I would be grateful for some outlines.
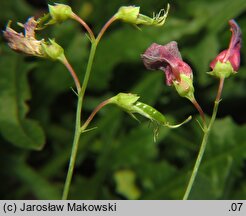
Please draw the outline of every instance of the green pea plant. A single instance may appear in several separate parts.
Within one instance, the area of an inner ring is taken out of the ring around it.
[[[86,22],[76,14],[72,10],[68,5],[59,4],[49,5],[49,12],[38,19],[31,17],[24,24],[18,23],[24,29],[25,33],[18,33],[11,28],[11,22],[9,22],[3,34],[8,43],[9,47],[15,51],[29,55],[60,62],[66,67],[72,78],[76,89],[73,90],[77,97],[77,105],[74,136],[68,169],[63,191],[62,199],[67,199],[69,192],[75,165],[79,142],[81,135],[93,129],[88,127],[95,116],[104,106],[111,104],[115,105],[137,120],[136,113],[150,120],[153,126],[153,132],[154,142],[158,137],[159,128],[163,126],[171,128],[176,128],[189,121],[191,116],[185,119],[182,123],[174,125],[170,124],[162,113],[147,104],[139,101],[140,96],[133,93],[120,93],[100,103],[89,116],[86,121],[82,122],[82,116],[85,94],[91,74],[93,64],[98,45],[106,31],[115,21],[121,21],[136,26],[147,26],[162,27],[166,20],[169,10],[169,3],[166,10],[162,9],[159,13],[155,14],[151,18],[140,13],[140,7],[132,6],[123,6],[109,19],[96,36],[92,30]],[[241,33],[240,28],[234,20],[229,21],[231,29],[232,35],[229,48],[223,51],[211,62],[210,66],[213,70],[207,73],[219,79],[219,85],[217,95],[214,102],[213,113],[211,118],[206,117],[201,107],[194,96],[193,75],[191,67],[183,61],[176,42],[172,41],[165,45],[161,45],[154,43],[140,56],[146,68],[152,70],[161,70],[165,73],[167,86],[173,86],[180,96],[188,99],[198,111],[202,120],[198,122],[203,132],[203,136],[201,146],[185,193],[183,199],[188,199],[198,171],[207,143],[210,132],[216,118],[219,103],[220,103],[225,78],[237,73],[240,63]],[[64,49],[53,39],[48,40],[44,39],[38,40],[35,35],[37,31],[41,31],[45,28],[65,21],[69,19],[74,20],[82,25],[91,44],[87,66],[81,84],[77,73],[69,62],[65,55]]]

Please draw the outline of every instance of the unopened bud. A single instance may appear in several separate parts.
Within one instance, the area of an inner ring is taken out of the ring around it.
[[[137,25],[159,26],[161,26],[164,24],[168,14],[170,6],[169,7],[169,3],[167,6],[167,10],[162,9],[158,14],[153,16],[152,18],[142,14],[140,14],[140,7],[130,6],[126,6],[120,7],[118,11],[114,16],[116,19],[121,20],[125,22]]]
[[[53,5],[48,5],[49,9],[50,17],[51,15],[52,19],[49,24],[57,23],[57,22],[59,23],[64,21],[70,18],[71,18],[71,17],[73,13],[71,7],[67,5],[63,4],[57,4]]]

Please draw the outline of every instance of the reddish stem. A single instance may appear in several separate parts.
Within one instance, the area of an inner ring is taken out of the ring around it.
[[[96,40],[95,39],[94,33],[93,33],[91,29],[84,20],[79,17],[79,16],[74,13],[73,13],[71,17],[72,18],[77,21],[85,28],[89,35],[92,41]]]
[[[99,104],[93,111],[86,121],[81,128],[82,133],[87,127],[90,123],[99,110],[101,109],[108,104],[109,104],[110,100],[108,99],[104,101]]]
[[[198,111],[202,119],[204,127],[205,126],[206,126],[205,114],[204,113],[201,107],[198,102],[197,102],[195,98],[191,101],[195,107]]]
[[[66,67],[70,73],[75,83],[77,90],[78,94],[80,92],[81,88],[80,82],[78,78],[76,73],[75,72],[73,68],[70,64],[66,58],[67,57],[65,57],[62,62]]]
[[[98,43],[103,35],[107,29],[117,18],[114,16],[112,16],[103,27],[100,31],[98,35],[96,41],[97,39],[97,43]]]
[[[216,99],[215,101],[218,102],[220,101],[223,88],[224,82],[224,78],[220,78],[220,80],[217,94]]]

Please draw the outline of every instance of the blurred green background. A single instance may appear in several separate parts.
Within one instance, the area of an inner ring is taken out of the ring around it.
[[[140,94],[142,102],[155,106],[173,122],[181,121],[189,115],[193,115],[192,121],[176,130],[161,128],[157,143],[153,142],[153,127],[143,118],[140,124],[115,107],[109,106],[100,111],[90,126],[98,128],[82,135],[69,199],[182,199],[200,144],[202,133],[196,121],[199,116],[189,101],[178,96],[174,89],[165,85],[163,72],[145,70],[139,55],[153,42],[161,44],[176,40],[184,60],[192,66],[194,75],[195,95],[208,116],[212,109],[218,83],[216,79],[207,75],[210,61],[222,50],[227,48],[231,35],[228,24],[228,19],[235,18],[241,28],[243,36],[243,46],[241,52],[241,66],[237,75],[226,80],[217,120],[213,128],[206,151],[190,199],[246,199],[246,112],[246,50],[244,44],[246,37],[246,0],[212,0],[180,1],[169,1],[171,8],[165,25],[160,28],[144,28],[140,31],[132,26],[122,23],[114,23],[104,36],[98,48],[92,74],[86,94],[83,114],[83,121],[90,114],[94,107],[103,100],[120,92],[128,92]],[[64,67],[57,62],[51,62],[17,54],[10,50],[1,34],[0,55],[0,192],[1,199],[60,199],[66,174],[73,136],[76,104],[76,97],[70,88],[73,84],[70,76]],[[166,7],[167,1],[159,0],[128,1],[110,0],[80,0],[60,1],[54,2],[67,3],[97,32],[110,17],[123,5],[141,5],[141,13],[152,16],[152,12],[158,12],[161,8]],[[81,27],[76,22],[68,21],[62,24],[48,28],[38,35],[39,38],[53,38],[64,47],[66,55],[82,80],[87,61],[90,44]],[[30,16],[41,16],[47,9],[47,3],[53,2],[42,0],[0,0],[0,21],[1,29],[5,28],[7,22],[11,19],[13,28],[21,30],[15,22],[24,22]]]

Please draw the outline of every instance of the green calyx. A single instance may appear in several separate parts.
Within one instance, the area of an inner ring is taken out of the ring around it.
[[[114,16],[115,18],[123,21],[129,23],[136,25],[140,25],[157,26],[161,26],[164,24],[169,11],[170,6],[168,3],[166,11],[163,8],[156,16],[155,14],[152,18],[145,15],[139,13],[140,11],[140,7],[130,6],[126,6],[120,7],[118,11]]]
[[[129,6],[124,6],[120,7],[118,11],[115,15],[115,18],[119,19],[125,22],[132,23],[136,24],[135,23],[139,14],[140,8],[141,7]]]
[[[230,62],[228,61],[225,62],[225,63],[218,61],[215,66],[213,70],[214,71],[208,72],[206,72],[210,75],[220,78],[227,78],[232,75],[236,74],[238,72],[234,71],[234,70]]]
[[[173,83],[176,90],[181,97],[185,97],[191,101],[194,100],[194,92],[193,79],[191,77],[184,74],[180,74],[180,81],[174,81]]]
[[[43,43],[42,45],[43,51],[46,55],[48,59],[49,58],[52,60],[58,60],[63,61],[65,57],[64,55],[64,51],[62,47],[53,40],[49,39],[49,42],[51,43]]]
[[[57,23],[57,22],[59,23],[64,21],[70,18],[71,18],[71,17],[73,13],[71,7],[67,5],[63,4],[56,4],[54,5],[48,5],[49,9],[49,13],[52,19],[49,24]]]
[[[138,95],[129,93],[120,93],[115,96],[111,98],[109,103],[115,104],[121,108],[125,111],[132,114],[135,110],[134,105],[135,107],[135,104],[138,100],[140,97]]]

